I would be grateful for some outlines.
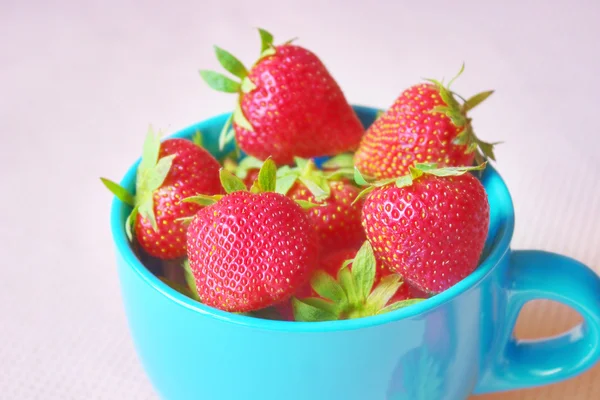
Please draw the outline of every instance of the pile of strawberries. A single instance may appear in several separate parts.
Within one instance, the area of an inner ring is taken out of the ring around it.
[[[405,89],[389,109],[381,114],[366,131],[336,82],[315,54],[290,42],[275,46],[271,34],[261,29],[262,53],[249,71],[235,56],[215,46],[218,61],[235,79],[213,71],[201,71],[202,78],[215,90],[237,94],[234,111],[223,128],[218,142],[222,149],[233,140],[237,151],[219,161],[203,148],[200,132],[192,139],[161,139],[150,130],[137,172],[135,195],[103,177],[104,184],[122,201],[133,207],[125,227],[134,248],[143,260],[161,260],[163,267],[162,279],[172,287],[211,307],[258,317],[303,321],[319,321],[366,317],[401,308],[448,289],[471,273],[479,263],[489,226],[489,206],[485,190],[476,176],[494,156],[492,144],[481,141],[475,134],[468,112],[488,97],[491,90],[464,100],[441,82],[430,80]],[[175,264],[181,270],[180,279],[165,276],[166,266]]]

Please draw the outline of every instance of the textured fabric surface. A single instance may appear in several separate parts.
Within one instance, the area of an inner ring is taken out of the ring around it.
[[[599,60],[596,47],[600,31],[600,4],[596,1],[523,1],[487,2],[341,1],[319,2],[243,1],[132,1],[4,0],[0,2],[0,158],[3,162],[0,214],[1,277],[0,282],[0,399],[156,399],[155,395],[136,358],[128,333],[120,297],[108,224],[110,196],[100,184],[99,175],[118,179],[140,151],[148,123],[168,133],[232,108],[234,97],[210,91],[199,79],[198,68],[218,68],[210,46],[216,42],[249,63],[258,56],[259,44],[254,25],[270,29],[280,41],[293,37],[319,55],[352,102],[381,107],[389,106],[402,89],[425,77],[450,77],[465,60],[467,69],[454,88],[466,95],[494,87],[498,92],[473,113],[475,128],[483,139],[506,141],[498,149],[498,168],[512,191],[517,217],[514,247],[552,250],[576,258],[600,272],[600,168],[598,124]],[[543,388],[476,398],[513,400],[592,399],[600,397],[600,365],[573,380]],[[530,303],[520,318],[516,333],[523,337],[537,337],[563,331],[578,321],[578,315],[566,307],[547,302]]]

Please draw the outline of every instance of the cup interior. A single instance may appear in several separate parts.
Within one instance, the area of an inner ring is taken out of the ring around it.
[[[381,315],[350,320],[319,322],[293,322],[262,319],[225,312],[202,304],[176,291],[157,278],[151,265],[144,265],[132,248],[127,238],[124,225],[131,208],[115,198],[111,209],[111,229],[117,252],[138,275],[143,282],[155,289],[157,295],[165,296],[178,304],[201,314],[236,324],[259,328],[289,331],[334,331],[369,327],[425,313],[470,289],[487,276],[508,249],[514,228],[514,211],[510,194],[503,180],[494,167],[488,164],[480,179],[488,195],[490,206],[490,224],[486,243],[479,266],[472,274],[445,291],[426,300],[411,306]],[[222,114],[183,129],[168,137],[190,139],[196,132],[201,131],[203,139],[203,146],[217,158],[221,160],[234,149],[231,145],[221,151],[218,147],[218,138],[222,127],[230,114]],[[377,109],[361,106],[353,106],[365,129],[372,124],[376,117]],[[120,184],[134,194],[136,170],[140,160],[138,159],[129,169]],[[326,158],[316,159],[318,165]]]

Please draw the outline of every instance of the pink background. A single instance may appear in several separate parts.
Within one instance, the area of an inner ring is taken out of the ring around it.
[[[497,150],[498,166],[513,194],[518,219],[513,247],[546,249],[564,253],[600,270],[600,175],[599,140],[600,92],[600,1],[425,1],[299,1],[175,1],[32,1],[2,0],[0,4],[0,155],[3,165],[0,205],[0,245],[2,249],[0,288],[0,399],[156,399],[135,357],[121,305],[108,225],[110,195],[100,186],[99,175],[118,179],[140,151],[145,131],[150,123],[168,133],[231,108],[234,97],[212,92],[200,80],[197,69],[218,67],[210,45],[219,44],[250,64],[258,55],[259,43],[255,25],[271,30],[279,41],[299,36],[298,43],[318,53],[353,103],[388,107],[401,90],[424,77],[451,77],[465,60],[467,69],[454,88],[466,96],[491,87],[498,91],[473,114],[475,127],[482,139],[506,141]],[[544,302],[529,304],[516,329],[521,337],[536,337],[562,331],[578,321],[578,316],[563,306]],[[600,366],[574,380],[545,388],[479,398],[484,399],[597,399],[600,392]]]

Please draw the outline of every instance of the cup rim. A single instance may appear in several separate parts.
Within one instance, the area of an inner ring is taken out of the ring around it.
[[[443,292],[423,301],[405,308],[379,315],[349,320],[314,322],[300,322],[263,319],[226,312],[203,304],[184,295],[173,289],[163,282],[140,262],[129,243],[124,226],[128,206],[115,197],[112,202],[111,211],[111,231],[117,253],[127,265],[144,283],[161,295],[178,305],[197,313],[201,316],[213,318],[224,322],[255,329],[295,332],[329,332],[368,328],[426,314],[476,286],[490,273],[508,250],[514,229],[514,209],[510,193],[504,181],[495,168],[488,164],[485,173],[489,175],[488,179],[495,180],[500,190],[499,196],[504,196],[502,214],[499,218],[498,236],[487,256],[470,275]],[[203,130],[216,124],[222,124],[230,114],[226,113],[204,120],[180,130],[164,138],[187,137],[189,132],[193,132],[198,129]],[[124,187],[131,187],[135,179],[137,167],[140,162],[139,158],[127,171],[120,183]],[[371,115],[378,109],[354,104],[353,108],[359,113]]]

